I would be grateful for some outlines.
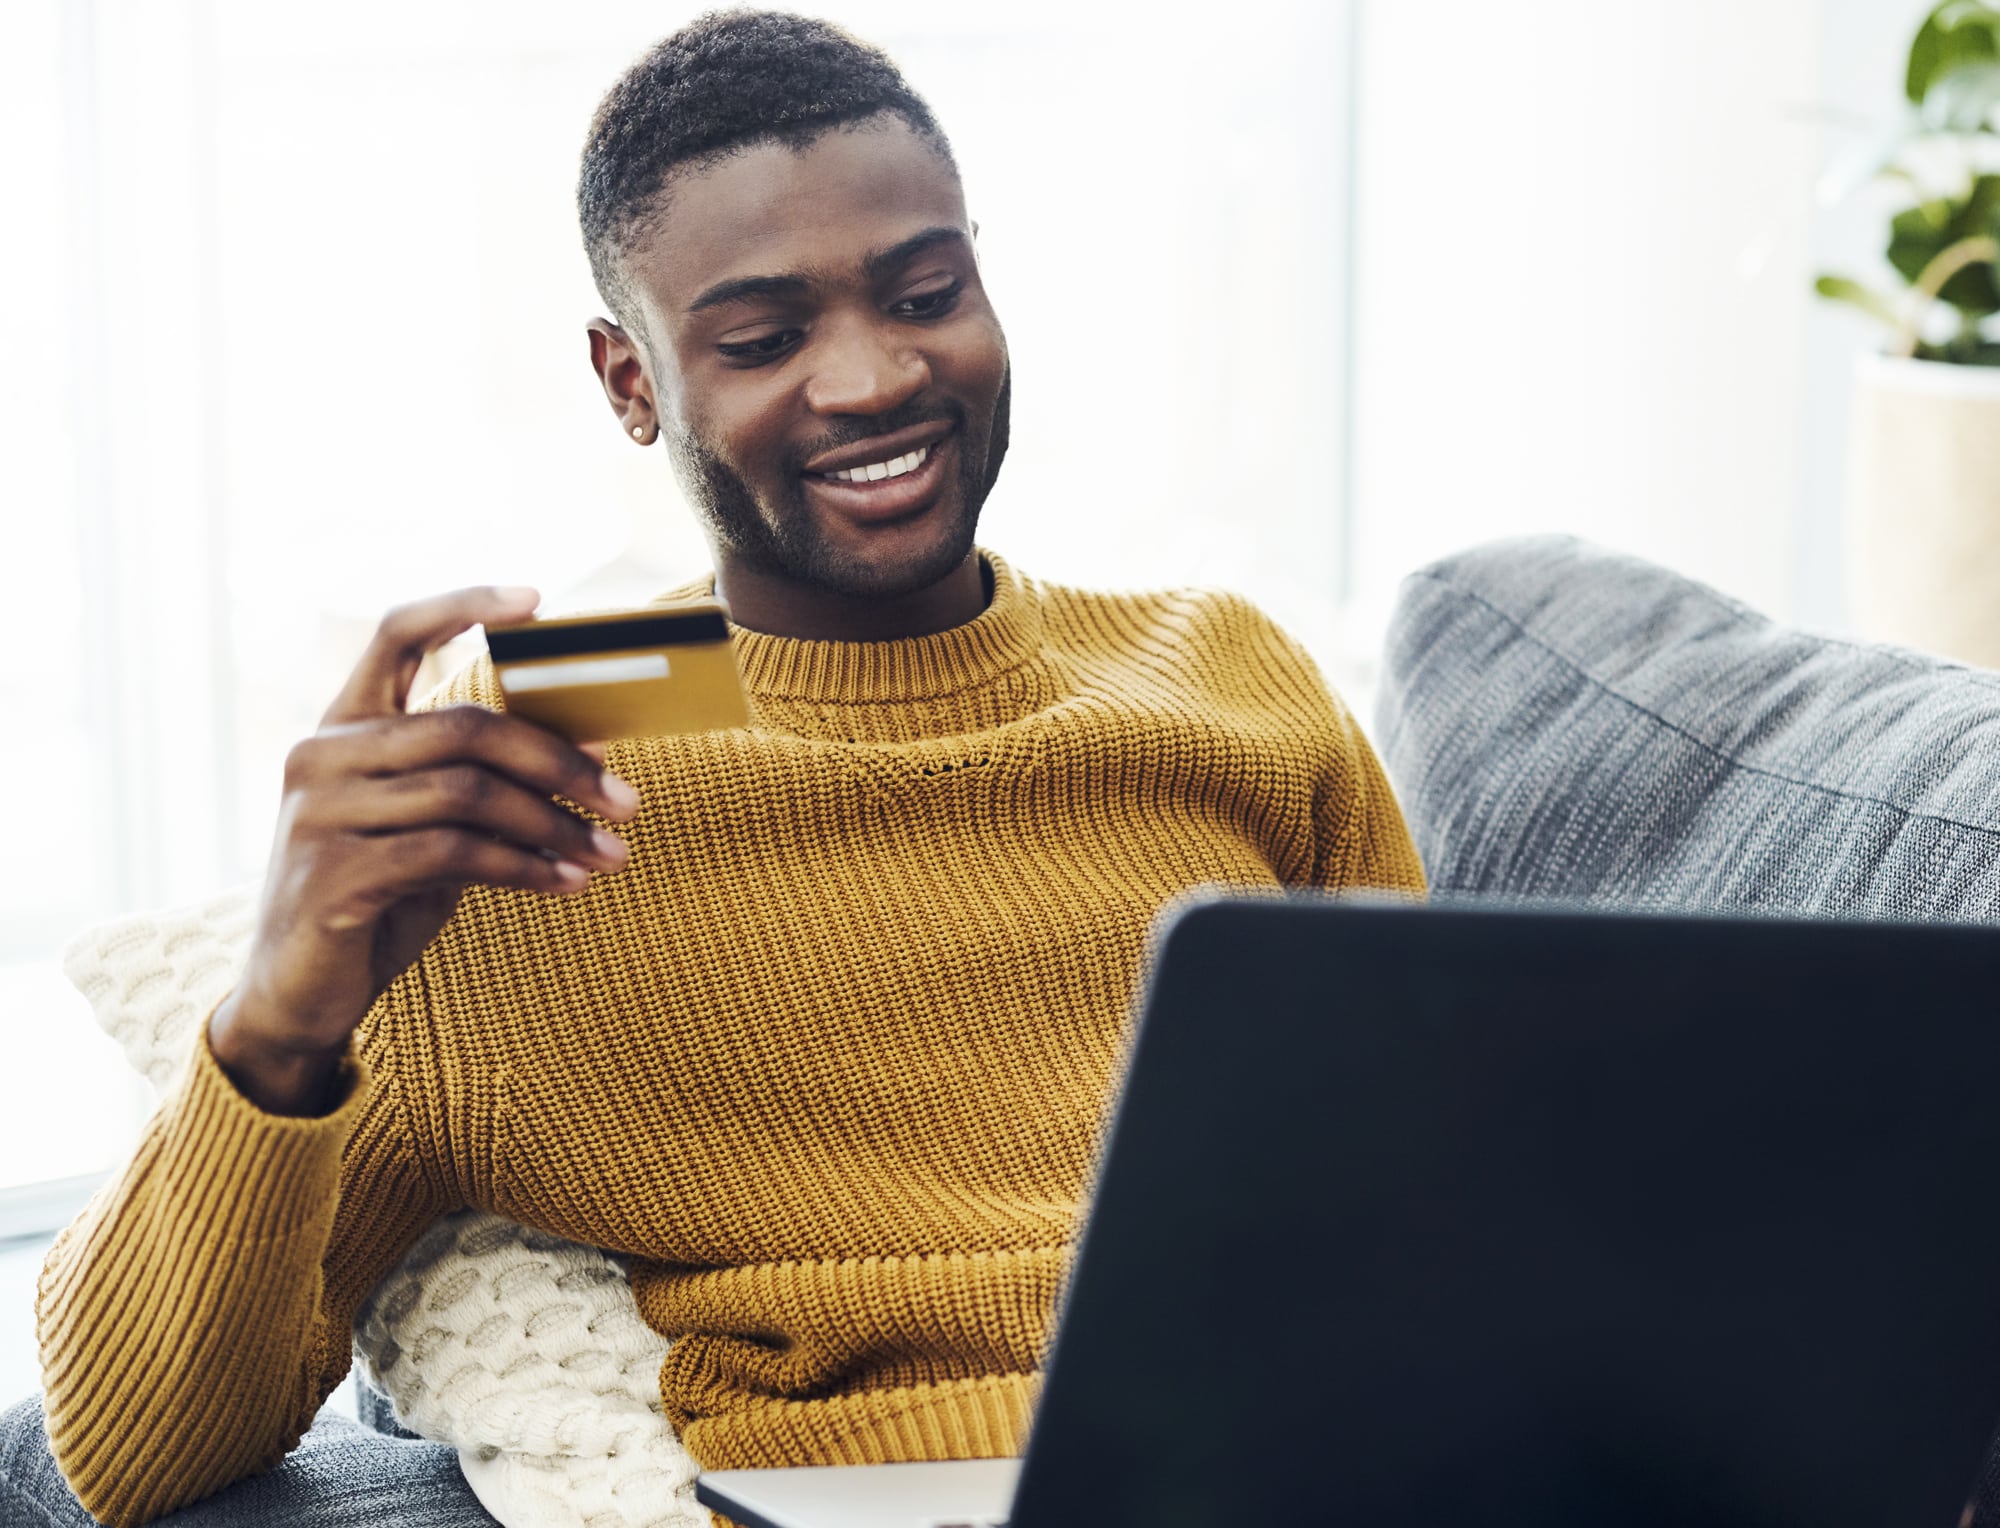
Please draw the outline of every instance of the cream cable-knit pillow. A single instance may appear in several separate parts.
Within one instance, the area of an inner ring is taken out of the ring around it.
[[[355,1349],[362,1371],[392,1401],[397,1417],[414,1431],[457,1447],[468,1484],[505,1528],[705,1528],[710,1519],[691,1494],[696,1467],[663,1417],[657,1379],[667,1345],[640,1320],[621,1264],[601,1251],[558,1239],[482,1211],[450,1215],[426,1232],[356,1313]],[[77,937],[64,954],[64,970],[132,1065],[164,1093],[183,1063],[197,1024],[229,990],[242,966],[254,929],[255,891],[239,889],[186,909],[123,919]]]

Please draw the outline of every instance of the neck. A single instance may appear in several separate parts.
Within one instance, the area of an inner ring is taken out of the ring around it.
[[[716,593],[728,604],[732,623],[751,631],[783,638],[853,642],[893,640],[931,635],[967,623],[982,613],[991,598],[985,573],[976,550],[936,582],[904,595],[877,598],[846,595],[797,580],[781,572],[752,565],[726,549],[716,548]]]

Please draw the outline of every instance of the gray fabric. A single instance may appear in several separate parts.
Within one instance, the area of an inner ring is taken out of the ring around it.
[[[390,1437],[408,1440],[420,1440],[423,1436],[405,1427],[396,1419],[393,1406],[388,1397],[357,1374],[355,1382],[356,1411],[359,1422],[365,1427]]]
[[[395,1440],[340,1418],[323,1417],[275,1470],[240,1481],[203,1501],[155,1520],[160,1528],[498,1528],[466,1484],[453,1449],[443,1444]],[[31,1399],[0,1415],[0,1528],[91,1528],[94,1522],[67,1487],[49,1453],[40,1399]]]
[[[1405,582],[1390,630],[1377,730],[1384,758],[1436,890],[1699,910],[1763,910],[1803,915],[1985,921],[2000,911],[2000,675],[1896,649],[1861,646],[1787,629],[1687,578],[1562,537],[1488,544],[1437,563]]]

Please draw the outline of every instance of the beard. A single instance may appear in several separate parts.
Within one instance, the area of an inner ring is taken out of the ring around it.
[[[990,418],[975,424],[960,403],[915,404],[832,431],[792,451],[782,466],[779,503],[762,504],[745,480],[696,434],[680,425],[663,432],[677,478],[710,539],[761,569],[801,584],[850,598],[889,599],[910,595],[942,579],[970,555],[983,505],[999,475],[1010,435],[1011,367],[1004,373]],[[959,450],[957,481],[945,490],[932,513],[946,516],[930,549],[920,557],[882,568],[829,543],[806,505],[803,462],[855,442],[934,421],[951,422]]]

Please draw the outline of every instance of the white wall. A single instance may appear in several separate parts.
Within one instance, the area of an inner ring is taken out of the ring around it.
[[[1364,11],[1359,103],[1351,587],[1359,605],[1354,640],[1369,639],[1400,576],[1433,556],[1493,535],[1566,530],[1667,562],[1781,615],[1838,621],[1835,536],[1847,356],[1873,337],[1811,296],[1814,256],[1832,254],[1830,227],[1855,225],[1841,249],[1872,248],[1874,212],[1816,210],[1812,192],[1828,154],[1856,137],[1825,125],[1823,108],[1890,118],[1906,42],[1923,7],[1904,0],[1685,0],[1670,6],[1617,7],[1574,0],[1505,5],[1449,0],[1418,6],[1375,0]]]
[[[1814,270],[1877,277],[1885,291],[1897,288],[1882,254],[1887,238],[1887,207],[1894,193],[1854,182],[1859,167],[1873,162],[1883,130],[1893,124],[1900,106],[1909,39],[1933,0],[1820,0],[1820,189],[1808,232]],[[1844,308],[1822,303],[1813,306],[1806,325],[1800,448],[1800,507],[1794,558],[1794,614],[1800,622],[1835,630],[1846,628],[1842,529],[1844,456],[1850,379],[1856,354],[1881,347],[1881,330]]]

